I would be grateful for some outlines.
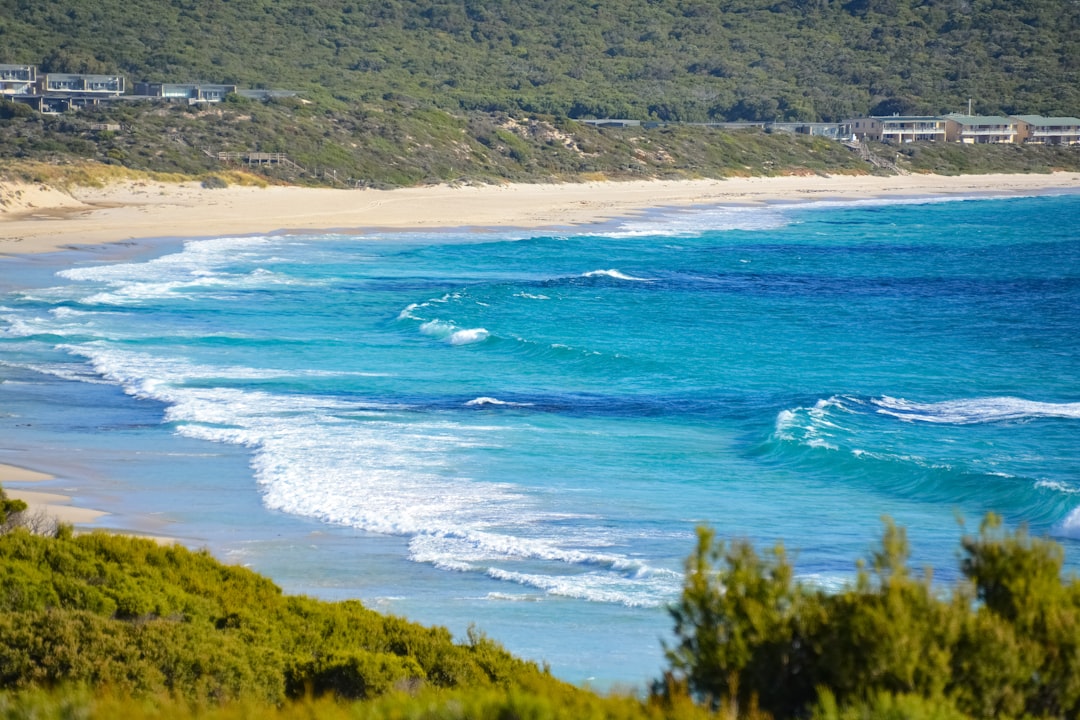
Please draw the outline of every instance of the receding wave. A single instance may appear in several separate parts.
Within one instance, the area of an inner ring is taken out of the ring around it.
[[[723,230],[762,230],[782,227],[790,222],[785,213],[777,206],[743,206],[721,205],[710,207],[700,207],[652,212],[643,217],[624,219],[613,230],[588,234],[604,237],[627,238],[660,235],[667,237],[690,237]]]

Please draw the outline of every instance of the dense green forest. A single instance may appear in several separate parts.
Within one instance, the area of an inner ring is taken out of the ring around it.
[[[206,552],[98,532],[76,535],[68,525],[32,534],[24,504],[10,501],[0,494],[0,717],[77,718],[459,718],[506,720],[668,719],[969,720],[986,718],[1071,719],[1080,715],[1080,580],[1062,575],[1063,549],[1051,541],[1004,530],[994,515],[960,543],[961,581],[947,588],[935,583],[931,572],[910,569],[905,532],[887,521],[882,539],[845,589],[832,593],[798,581],[782,546],[761,553],[746,541],[725,542],[704,527],[688,560],[682,595],[670,608],[675,630],[666,645],[669,668],[648,692],[601,695],[563,683],[535,663],[519,660],[475,628],[460,642],[443,628],[430,628],[369,610],[357,601],[331,602],[284,594],[271,581],[243,568],[222,565]]]
[[[798,172],[868,172],[872,166],[812,139],[757,132],[732,133],[690,125],[628,130],[597,130],[574,119],[620,117],[656,122],[765,121],[835,121],[866,113],[939,113],[973,108],[976,113],[1017,112],[1062,115],[1080,114],[1080,3],[1062,0],[620,0],[598,4],[563,0],[385,0],[380,2],[285,0],[0,0],[0,62],[35,64],[44,72],[122,73],[130,89],[135,81],[214,82],[298,91],[300,96],[262,104],[235,97],[219,106],[164,106],[143,102],[44,119],[0,102],[0,161],[97,161],[145,170],[202,174],[222,170],[216,152],[286,152],[300,166],[259,170],[283,181],[343,185],[399,186],[430,182],[562,181],[588,178],[701,177]],[[992,155],[983,148],[905,157],[900,166],[913,171],[961,172],[1073,170],[1080,161],[1069,149]],[[118,130],[93,130],[94,123],[120,125]]]
[[[501,110],[569,117],[626,117],[689,121],[726,120],[840,120],[859,113],[905,111],[938,113],[964,110],[970,97],[977,113],[1019,112],[1061,115],[1080,113],[1080,4],[1067,0],[615,0],[593,3],[570,0],[181,0],[1,0],[0,5],[0,62],[36,63],[53,72],[122,72],[132,80],[225,82],[255,87],[285,87],[346,102],[378,103],[390,99],[433,104],[452,111]]]

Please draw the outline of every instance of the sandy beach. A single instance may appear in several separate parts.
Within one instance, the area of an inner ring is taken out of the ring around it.
[[[367,229],[428,229],[450,227],[560,227],[636,214],[653,207],[910,196],[983,194],[1018,195],[1043,191],[1080,189],[1080,172],[1051,174],[942,176],[805,176],[738,178],[719,180],[604,182],[577,184],[496,185],[459,187],[437,186],[380,191],[286,187],[205,189],[197,182],[170,184],[151,181],[130,181],[99,188],[76,188],[67,193],[42,186],[0,182],[0,254],[44,253],[75,245],[124,242],[155,237],[198,237],[317,229],[357,232]]]
[[[83,525],[89,523],[107,514],[101,511],[71,505],[71,497],[61,494],[9,487],[9,483],[35,483],[56,479],[50,475],[7,464],[0,464],[0,484],[9,498],[22,500],[28,505],[27,512],[31,514],[42,513],[54,517],[58,522]]]

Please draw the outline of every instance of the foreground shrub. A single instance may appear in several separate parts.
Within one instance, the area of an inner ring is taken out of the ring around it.
[[[0,537],[0,688],[19,689],[66,684],[106,687],[136,698],[163,693],[197,703],[236,701],[279,703],[287,698],[327,694],[343,698],[367,698],[402,689],[509,686],[529,681],[543,688],[561,685],[535,665],[513,657],[497,644],[474,632],[465,643],[456,643],[445,628],[428,628],[396,617],[379,615],[355,601],[333,603],[284,595],[272,582],[246,569],[221,565],[206,552],[193,552],[179,546],[162,547],[148,540],[97,533],[46,538],[18,528]]]
[[[963,537],[961,569],[966,580],[946,592],[934,586],[930,574],[916,578],[907,566],[908,546],[904,531],[887,522],[881,546],[867,565],[860,565],[854,586],[834,596],[796,582],[782,547],[761,555],[747,542],[723,543],[708,529],[700,529],[697,549],[689,560],[681,599],[671,608],[677,642],[666,649],[671,671],[653,692],[670,695],[679,686],[707,707],[761,708],[780,717],[814,715],[823,718],[905,718],[1002,717],[1075,718],[1080,716],[1080,582],[1062,578],[1063,550],[1057,543],[1003,530],[999,519],[990,515],[976,536]]]

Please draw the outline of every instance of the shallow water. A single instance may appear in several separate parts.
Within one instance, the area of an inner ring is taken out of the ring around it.
[[[295,235],[214,239],[161,248],[149,259],[103,264],[92,257],[59,274],[23,263],[18,288],[0,297],[0,424],[12,450],[0,462],[41,454],[77,497],[119,511],[109,521],[180,535],[269,574],[287,589],[333,598],[359,597],[375,607],[463,632],[470,622],[568,680],[640,684],[660,672],[667,603],[675,598],[696,524],[711,523],[722,536],[786,542],[804,579],[831,587],[842,585],[879,533],[883,513],[909,528],[915,565],[934,565],[939,579],[955,578],[958,514],[973,524],[989,509],[1062,540],[1075,567],[1080,497],[1080,234],[1075,228],[1080,194],[1026,198],[840,203],[669,211],[559,235],[513,231],[483,234]]]

